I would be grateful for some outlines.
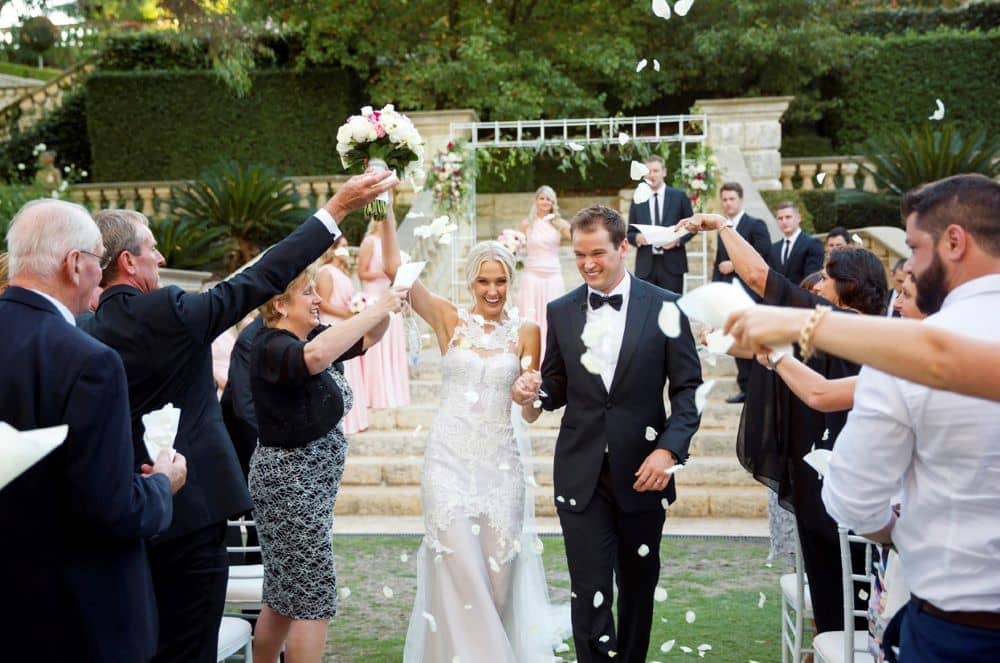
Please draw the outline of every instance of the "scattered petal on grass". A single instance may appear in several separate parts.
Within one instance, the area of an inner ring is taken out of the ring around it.
[[[401,562],[406,563],[408,560],[408,554],[404,552],[405,553],[401,553],[400,558]]]
[[[650,549],[647,544],[641,544],[639,547],[637,552],[640,557],[645,557],[649,555]]]
[[[766,596],[763,592],[759,592],[759,597],[757,606],[759,607],[757,608],[763,608],[765,604],[766,600]]]
[[[660,651],[663,653],[668,653],[672,650],[675,645],[676,640],[672,639],[665,642],[660,646]]]
[[[697,651],[702,652],[710,651],[714,648],[709,644],[701,644],[697,646]]]
[[[668,593],[666,589],[662,587],[657,586],[654,591],[654,600],[657,602],[662,602],[666,601],[668,597]]]
[[[345,586],[340,588],[338,592],[341,599],[346,599],[350,597],[351,593],[351,589]]]
[[[681,645],[683,646],[680,646],[680,650],[684,653],[690,653],[694,650],[692,648],[685,646]]]
[[[393,590],[389,587],[387,586],[383,586],[382,591],[382,592],[385,597],[390,599],[393,598],[394,594]]]
[[[597,590],[594,594],[593,599],[593,607],[598,608],[602,605],[604,601],[604,597],[601,591]]]
[[[685,621],[689,624],[694,623],[696,619],[696,615],[694,611],[688,610],[685,614]]]

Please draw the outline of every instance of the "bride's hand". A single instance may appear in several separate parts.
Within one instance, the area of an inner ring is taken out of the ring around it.
[[[512,385],[511,390],[512,400],[519,405],[529,405],[538,399],[538,395],[541,384],[540,372],[536,371],[527,371],[518,377]]]

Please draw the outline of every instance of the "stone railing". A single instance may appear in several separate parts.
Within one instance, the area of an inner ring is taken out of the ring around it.
[[[97,57],[92,57],[59,76],[36,87],[31,88],[19,97],[0,109],[0,142],[8,141],[15,129],[23,132],[47,113],[55,110],[61,105],[63,96],[66,91],[79,85],[96,67]]]
[[[857,161],[858,157],[844,156],[784,158],[781,161],[781,179],[782,189],[818,190],[857,189],[868,191],[877,191],[874,177],[860,168]]]
[[[39,86],[44,84],[42,80],[32,84],[22,84],[4,87],[0,87],[0,110],[13,103],[22,97],[29,94]]]

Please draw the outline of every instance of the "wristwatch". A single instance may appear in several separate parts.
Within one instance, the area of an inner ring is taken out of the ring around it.
[[[767,368],[772,371],[776,370],[778,364],[785,355],[786,353],[782,351],[772,351],[767,357]]]
[[[727,218],[723,217],[725,218],[725,222],[723,224],[720,228],[720,230],[726,228],[735,228],[735,224],[732,219]]]

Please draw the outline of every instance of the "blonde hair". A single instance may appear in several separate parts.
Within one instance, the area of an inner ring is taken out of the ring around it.
[[[496,261],[501,264],[512,286],[515,269],[515,257],[502,244],[495,240],[488,240],[477,243],[470,251],[466,259],[465,268],[466,283],[470,289],[478,276],[483,264],[489,261]]]
[[[0,292],[5,290],[9,284],[8,261],[8,257],[6,252],[2,252],[0,255]]]
[[[291,281],[282,293],[273,297],[264,304],[258,308],[258,310],[266,326],[273,327],[283,316],[277,309],[276,304],[279,302],[286,302],[291,298],[292,292],[298,289],[303,288],[314,279],[317,267],[315,263],[308,267]]]
[[[536,190],[535,195],[532,200],[532,204],[529,216],[529,221],[534,221],[538,219],[537,203],[536,200],[538,194],[542,194],[552,202],[552,209],[551,213],[559,217],[559,210],[557,196],[553,188],[547,185],[542,185]]]

